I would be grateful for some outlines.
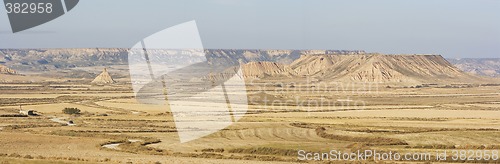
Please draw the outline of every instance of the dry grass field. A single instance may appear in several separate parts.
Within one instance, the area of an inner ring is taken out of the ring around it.
[[[302,90],[300,96],[293,90],[277,86],[267,87],[265,93],[258,92],[258,86],[247,86],[250,104],[245,116],[237,122],[218,132],[187,143],[180,143],[174,120],[170,111],[160,105],[140,104],[134,97],[129,85],[119,84],[108,86],[62,84],[0,84],[0,157],[0,163],[97,163],[101,162],[120,163],[274,163],[307,162],[297,160],[297,151],[323,152],[331,150],[352,151],[370,149],[384,151],[411,152],[433,152],[437,150],[469,149],[478,150],[500,150],[500,86],[477,86],[465,88],[447,88],[435,87],[411,88],[379,86],[376,91],[366,92],[351,90],[321,91],[309,92]],[[25,109],[35,110],[39,116],[17,117],[19,106]],[[67,107],[81,109],[81,115],[63,115],[62,110]],[[334,103],[314,105],[315,100],[329,100]],[[277,103],[269,104],[264,101],[264,97]],[[497,161],[479,161],[483,162],[499,162]],[[70,120],[75,124],[67,124]],[[319,161],[308,161],[314,163]]]

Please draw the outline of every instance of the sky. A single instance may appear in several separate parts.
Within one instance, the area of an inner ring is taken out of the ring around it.
[[[143,38],[162,30],[192,20],[196,21],[204,48],[237,49],[313,49],[362,50],[390,54],[440,54],[448,58],[500,58],[500,0],[82,0],[75,8],[61,17],[47,23],[19,33],[12,33],[5,8],[0,8],[0,48],[77,48],[110,47],[130,48]]]

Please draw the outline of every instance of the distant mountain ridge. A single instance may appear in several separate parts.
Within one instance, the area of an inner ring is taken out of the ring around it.
[[[10,74],[16,71],[39,71],[58,70],[70,68],[96,66],[125,65],[128,63],[128,49],[110,48],[87,48],[83,49],[0,49],[0,63],[10,69]],[[249,71],[251,77],[275,75],[277,71],[284,71],[284,69],[292,69],[298,74],[320,75],[326,71],[322,69],[334,64],[329,61],[331,57],[323,58],[327,61],[322,62],[312,58],[307,59],[310,63],[306,63],[306,59],[300,59],[302,55],[370,55],[364,51],[356,50],[284,50],[232,49],[209,49],[204,51],[210,62],[228,63],[233,62],[241,62],[245,63],[260,62],[264,66],[255,65],[246,67],[254,67],[258,70]],[[494,77],[500,77],[500,59],[446,59],[451,63],[463,71],[471,74]],[[185,54],[193,53],[195,51],[182,54],[178,51],[166,50],[149,50],[152,55],[159,54],[164,54],[161,60],[167,62],[164,64],[174,64],[191,60],[196,61],[200,59],[189,59],[193,57]],[[387,72],[382,71],[383,73],[379,75],[373,75],[375,79],[380,78],[380,80],[386,79],[391,76],[398,76],[398,73],[389,71]],[[352,78],[366,80],[366,75],[360,73],[356,76],[352,75]],[[281,66],[291,64],[290,68],[285,68]],[[274,65],[266,62],[278,63],[278,65]],[[209,60],[212,58],[217,58],[217,60]],[[386,65],[380,67],[386,69]],[[304,64],[301,67],[298,63]],[[352,70],[349,67],[345,70]],[[387,63],[387,61],[377,63]],[[3,72],[7,72],[6,67]],[[349,62],[347,60],[341,62]],[[365,72],[371,70],[363,70]],[[445,60],[440,58],[439,60]],[[269,70],[265,69],[273,68]],[[334,70],[339,71],[340,69]]]
[[[486,76],[493,77],[500,77],[500,58],[485,58],[481,59],[471,58],[465,58],[463,59],[446,59],[449,61],[457,67],[465,72],[476,75]]]
[[[108,49],[98,48],[90,48],[86,49],[0,49],[0,64],[3,63],[11,68],[18,70],[31,70],[38,71],[59,69],[79,67],[95,66],[126,65],[128,61],[128,49],[122,49],[112,48]],[[217,60],[217,62],[230,62],[241,61],[246,63],[254,61],[267,61],[288,64],[292,62],[304,54],[364,54],[364,51],[334,50],[254,50],[250,49],[246,50],[240,49],[207,49],[205,51],[207,58],[217,58],[221,59],[225,58],[229,60]],[[158,54],[162,54],[162,60],[168,62],[165,64],[175,64],[180,61],[184,62],[190,58],[191,55],[179,54],[179,51],[165,50],[159,50],[153,49],[148,51],[153,55]],[[196,52],[193,50],[187,54]],[[190,51],[192,50],[182,50],[185,51]]]

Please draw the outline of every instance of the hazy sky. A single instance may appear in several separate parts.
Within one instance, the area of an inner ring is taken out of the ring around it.
[[[500,57],[500,0],[319,0],[153,0],[81,0],[79,5],[70,12],[53,21],[26,31],[14,34],[11,31],[5,8],[0,8],[0,48],[58,48],[101,47],[120,47],[129,48],[142,39],[158,31],[187,21],[196,20],[205,48],[283,49],[332,49],[365,50],[369,52],[394,53],[419,53],[440,54],[452,58],[481,57]]]

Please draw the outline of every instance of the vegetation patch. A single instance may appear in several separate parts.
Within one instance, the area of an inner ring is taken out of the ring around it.
[[[27,115],[17,114],[4,114],[0,115],[0,117],[29,117]]]
[[[345,141],[358,142],[363,142],[368,143],[366,144],[370,146],[375,145],[409,145],[403,140],[393,138],[377,137],[360,137],[348,136],[342,135],[330,134],[326,132],[326,128],[322,127],[319,127],[315,130],[317,135],[323,138],[330,139]]]
[[[271,155],[288,156],[296,156],[297,154],[297,150],[286,149],[282,149],[269,147],[258,147],[256,148],[240,148],[232,149],[227,152],[231,153],[250,154]]]

